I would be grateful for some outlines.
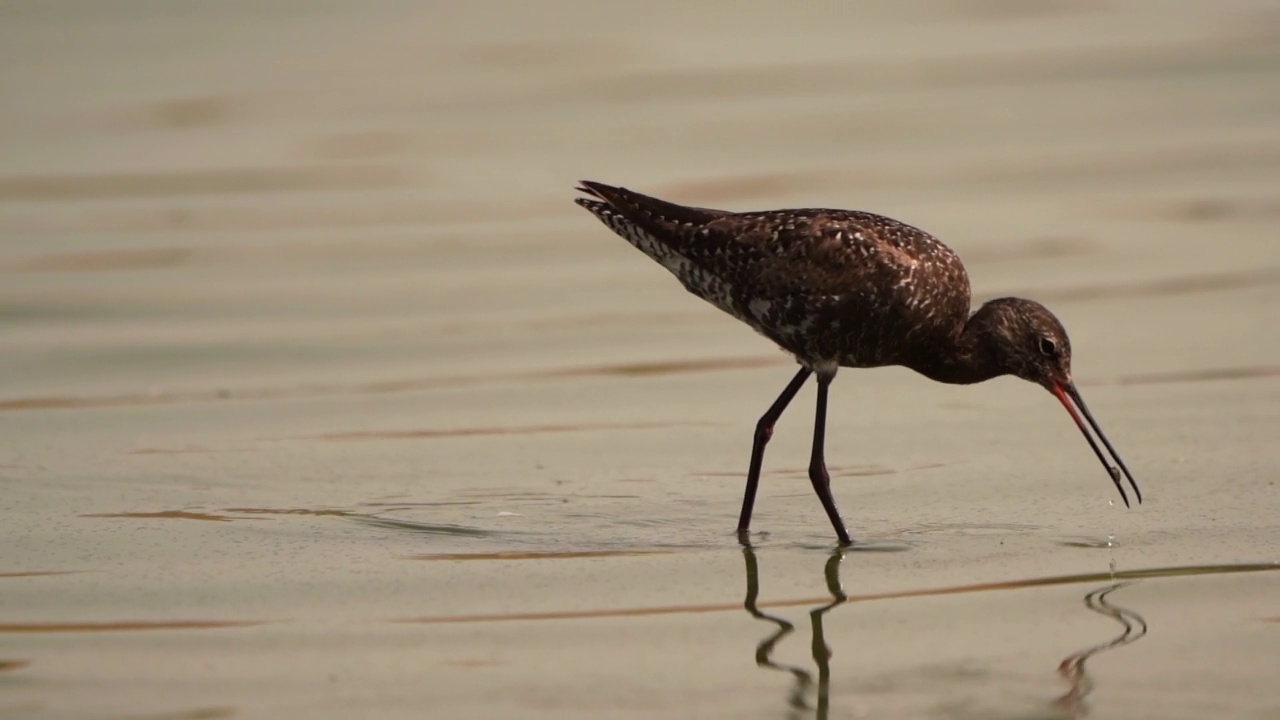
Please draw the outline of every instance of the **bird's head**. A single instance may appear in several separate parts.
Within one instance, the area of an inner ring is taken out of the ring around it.
[[[1043,387],[1055,396],[1068,412],[1107,471],[1128,507],[1129,501],[1121,482],[1121,470],[1141,503],[1142,498],[1136,482],[1086,406],[1072,379],[1070,342],[1062,323],[1046,308],[1037,302],[1020,298],[1001,298],[987,302],[971,319],[979,356],[998,374],[1014,375]],[[1094,435],[1103,443],[1118,467],[1112,465],[1095,440]]]
[[[1004,374],[1010,374],[1042,386],[1051,392],[1071,385],[1071,345],[1066,331],[1059,320],[1044,306],[1036,302],[1020,298],[1001,298],[987,302],[976,316],[979,343],[983,346],[983,354]]]

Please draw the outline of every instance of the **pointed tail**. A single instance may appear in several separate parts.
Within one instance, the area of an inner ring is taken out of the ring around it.
[[[582,180],[577,189],[599,200],[579,198],[575,202],[591,211],[603,220],[600,210],[605,206],[632,223],[651,233],[661,236],[679,234],[680,229],[702,225],[731,213],[721,210],[693,207],[675,204],[623,188],[592,181]]]

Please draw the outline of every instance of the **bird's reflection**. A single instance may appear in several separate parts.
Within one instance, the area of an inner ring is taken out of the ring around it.
[[[758,666],[792,674],[794,683],[788,695],[789,718],[805,717],[811,709],[819,720],[827,718],[829,710],[830,659],[831,653],[825,641],[822,615],[848,600],[840,584],[839,568],[844,556],[843,550],[837,548],[825,563],[824,574],[831,601],[810,610],[812,656],[817,669],[816,701],[812,706],[808,698],[815,684],[813,674],[805,668],[780,664],[772,660],[771,656],[776,645],[795,630],[795,625],[783,618],[763,612],[758,608],[759,582],[758,565],[754,550],[749,543],[743,542],[742,547],[746,567],[747,589],[743,606],[752,617],[775,624],[779,628],[757,644],[755,658]]]
[[[824,565],[824,577],[831,600],[810,610],[811,652],[817,674],[804,667],[779,663],[772,659],[775,647],[796,629],[794,624],[784,618],[761,611],[758,605],[759,589],[759,567],[754,548],[744,541],[742,548],[745,565],[747,586],[743,607],[753,618],[773,624],[778,628],[758,643],[755,654],[756,663],[760,667],[790,674],[794,680],[787,697],[788,718],[812,717],[825,720],[829,713],[831,651],[825,640],[823,622],[825,613],[848,601],[838,573],[845,553],[842,549],[835,550]],[[1055,717],[1081,718],[1090,712],[1085,702],[1095,686],[1086,669],[1087,662],[1094,655],[1135,642],[1147,634],[1149,628],[1144,618],[1136,612],[1111,603],[1109,595],[1133,582],[1114,582],[1091,591],[1082,598],[1087,609],[1115,620],[1123,630],[1111,639],[1070,654],[1059,663],[1058,672],[1069,684],[1069,689],[1052,702]]]
[[[1134,611],[1112,604],[1108,596],[1115,591],[1133,583],[1113,583],[1088,593],[1083,600],[1089,610],[1113,619],[1123,627],[1122,631],[1110,640],[1071,654],[1062,660],[1057,671],[1069,684],[1069,690],[1052,703],[1055,707],[1067,713],[1068,717],[1079,718],[1088,714],[1088,708],[1084,701],[1094,688],[1094,684],[1086,669],[1086,662],[1096,654],[1135,642],[1147,634],[1148,627],[1144,618]]]

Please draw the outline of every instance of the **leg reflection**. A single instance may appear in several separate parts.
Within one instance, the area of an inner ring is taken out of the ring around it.
[[[814,684],[813,674],[802,667],[781,664],[771,660],[773,651],[780,641],[795,630],[795,626],[786,619],[763,612],[758,607],[759,585],[758,564],[753,547],[744,541],[742,545],[746,570],[747,586],[744,607],[753,618],[775,624],[778,629],[758,643],[755,656],[757,666],[791,674],[795,680],[788,694],[787,704],[790,709],[788,717],[800,718],[805,710],[815,710],[814,717],[823,720],[828,717],[831,650],[824,640],[823,615],[847,600],[839,579],[839,567],[844,555],[842,549],[835,550],[824,566],[825,583],[833,600],[811,610],[809,614],[812,634],[811,651],[817,670],[817,692],[816,705],[810,706],[807,697]]]
[[[822,720],[828,716],[830,668],[829,662],[832,653],[825,642],[823,623],[823,615],[835,607],[846,602],[847,597],[841,586],[839,575],[839,567],[844,555],[842,549],[837,549],[824,565],[824,574],[828,591],[832,597],[832,601],[810,611],[812,634],[812,654],[819,671],[817,707],[816,716]]]

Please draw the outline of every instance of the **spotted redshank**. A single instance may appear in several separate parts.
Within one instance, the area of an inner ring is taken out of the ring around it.
[[[924,230],[869,212],[812,208],[742,213],[679,205],[603,183],[583,181],[578,189],[592,197],[575,200],[616,233],[674,274],[687,290],[755,329],[795,357],[801,368],[757,423],[737,532],[745,538],[748,533],[765,449],[776,422],[811,374],[817,377],[817,404],[809,477],[841,544],[852,543],[834,502],[823,455],[828,389],[840,367],[865,368],[902,365],[936,381],[969,385],[1009,374],[1043,386],[1061,402],[1112,479],[1127,507],[1130,502],[1121,481],[1122,471],[1140,503],[1142,494],[1128,469],[1088,409],[1072,379],[1070,341],[1060,321],[1040,303],[1020,298],[994,298],[970,315],[970,282],[958,255]],[[1114,459],[1114,466],[1104,454],[1089,427]]]

